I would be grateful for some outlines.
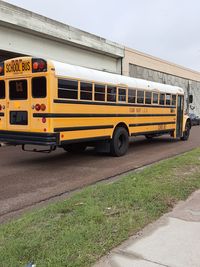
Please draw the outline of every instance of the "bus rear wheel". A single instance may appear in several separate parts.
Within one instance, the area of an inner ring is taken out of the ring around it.
[[[184,129],[183,135],[180,139],[183,141],[187,141],[189,138],[191,126],[189,121],[187,121],[185,127],[185,131]]]
[[[112,156],[118,157],[123,156],[127,152],[129,144],[129,136],[127,130],[123,127],[117,127],[114,132],[113,135],[113,137],[110,144],[110,151]]]
[[[87,146],[85,144],[81,143],[75,143],[77,144],[73,144],[63,145],[62,148],[66,151],[70,153],[79,153],[84,152]]]

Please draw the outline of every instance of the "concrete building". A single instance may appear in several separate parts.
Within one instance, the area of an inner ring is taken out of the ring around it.
[[[190,106],[189,111],[200,116],[200,73],[183,67],[120,45],[105,39],[53,20],[4,2],[0,0],[0,60],[2,60],[20,55],[30,55],[47,58],[109,72],[121,74],[125,75],[179,86],[183,88],[187,95],[191,92],[194,96],[194,103]]]

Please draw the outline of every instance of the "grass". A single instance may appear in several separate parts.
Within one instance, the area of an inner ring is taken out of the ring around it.
[[[118,181],[90,186],[73,195],[64,201],[51,204],[44,208],[35,210],[24,215],[21,218],[0,226],[0,267],[15,267],[23,266],[31,261],[42,267],[50,266],[55,267],[85,267],[90,266],[102,256],[106,254],[109,250],[116,246],[149,223],[157,219],[163,214],[169,211],[180,200],[184,200],[195,190],[200,188],[200,149],[196,149],[183,155],[155,164],[142,170],[123,177]]]

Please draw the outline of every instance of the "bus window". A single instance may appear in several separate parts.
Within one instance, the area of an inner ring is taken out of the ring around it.
[[[78,97],[78,81],[72,81],[68,80],[58,79],[58,98],[75,99],[79,98]]]
[[[105,101],[105,87],[106,86],[102,85],[95,84],[95,101]]]
[[[126,89],[118,88],[118,101],[121,102],[126,102]]]
[[[10,100],[26,100],[27,98],[27,80],[13,80],[15,81],[10,81],[9,86],[9,92]]]
[[[114,102],[116,102],[116,87],[114,87],[108,86],[107,89],[107,101]]]
[[[145,92],[145,104],[151,104],[151,100],[152,94],[151,92]]]
[[[5,97],[5,83],[2,79],[0,82],[0,99],[4,99]]]
[[[157,93],[153,93],[153,104],[158,104],[158,94]]]
[[[176,95],[172,95],[172,105],[175,106],[176,106]]]
[[[166,105],[171,105],[171,94],[166,94]]]
[[[165,103],[165,94],[160,94],[160,105],[164,105]]]
[[[80,91],[80,98],[84,100],[92,100],[92,83],[81,82]]]
[[[35,98],[45,98],[46,96],[46,78],[44,77],[36,77],[32,79],[32,97]]]
[[[144,101],[144,91],[138,90],[137,93],[137,103],[142,103],[143,105]]]
[[[135,103],[136,101],[136,90],[132,89],[129,89],[128,92],[128,102],[131,103]]]

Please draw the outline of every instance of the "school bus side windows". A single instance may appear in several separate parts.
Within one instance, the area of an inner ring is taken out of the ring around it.
[[[166,105],[171,105],[171,94],[166,94]]]
[[[4,99],[5,97],[5,83],[2,79],[0,82],[0,99]]]
[[[95,91],[94,100],[97,101],[105,101],[105,85],[103,85],[95,84]]]
[[[78,97],[78,81],[66,80],[62,79],[58,79],[58,98],[75,99],[79,98]]]
[[[144,91],[140,90],[137,90],[137,103],[144,104]]]
[[[107,89],[107,101],[110,102],[116,102],[116,87],[108,86]]]
[[[153,104],[158,104],[158,94],[157,93],[153,93]]]
[[[151,104],[152,93],[150,92],[145,92],[145,104]]]
[[[92,100],[92,87],[93,87],[92,83],[82,82],[81,81],[80,90],[80,96],[81,100]]]
[[[176,106],[176,95],[172,95],[172,105],[175,106]]]
[[[126,102],[126,89],[122,88],[118,88],[118,102]]]
[[[136,101],[136,90],[134,89],[128,89],[128,103],[135,103]]]
[[[165,94],[160,94],[160,100],[159,104],[162,105],[166,104],[165,103]]]

